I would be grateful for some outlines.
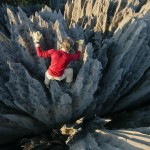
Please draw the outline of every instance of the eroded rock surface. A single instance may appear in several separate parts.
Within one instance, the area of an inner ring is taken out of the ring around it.
[[[73,121],[82,117],[86,117],[86,119],[91,119],[96,115],[102,117],[110,117],[114,118],[115,114],[119,112],[126,111],[131,108],[136,110],[139,106],[144,108],[142,109],[146,114],[144,117],[149,113],[150,107],[144,107],[150,105],[150,69],[150,41],[150,0],[145,0],[141,1],[123,0],[110,1],[96,0],[73,0],[75,1],[68,0],[65,6],[64,16],[59,12],[53,11],[47,6],[29,17],[21,8],[15,8],[7,5],[0,8],[0,61],[0,123],[0,144],[5,143],[12,140],[14,135],[17,137],[23,136],[27,134],[36,133],[62,125],[67,122]],[[44,84],[44,74],[47,68],[49,61],[37,57],[33,41],[33,32],[38,30],[43,34],[43,38],[41,44],[42,49],[58,48],[63,38],[69,36],[75,41],[81,38],[85,40],[85,51],[83,60],[72,64],[74,71],[74,80],[70,88],[64,83],[55,81],[50,83],[50,89],[47,89]],[[139,121],[138,127],[149,127],[150,123],[145,124],[141,121]],[[133,116],[130,121],[134,121],[134,114],[139,115],[141,111],[133,112]],[[8,139],[3,137],[11,134],[12,138]],[[87,138],[91,138],[90,134]]]

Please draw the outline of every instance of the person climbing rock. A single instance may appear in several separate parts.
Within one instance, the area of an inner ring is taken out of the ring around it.
[[[42,39],[42,34],[38,31],[33,33],[35,46],[36,48],[37,55],[40,57],[46,58],[49,57],[51,58],[51,63],[48,69],[45,73],[45,79],[44,83],[46,84],[46,87],[49,87],[50,80],[56,80],[60,81],[64,79],[66,79],[66,82],[71,83],[73,79],[73,69],[71,68],[67,68],[68,65],[71,61],[76,60],[80,60],[82,51],[82,46],[84,41],[83,40],[79,40],[78,43],[78,49],[75,54],[69,54],[70,49],[73,47],[74,43],[69,37],[65,38],[60,45],[60,50],[52,49],[46,51],[42,51],[39,44],[41,37]]]

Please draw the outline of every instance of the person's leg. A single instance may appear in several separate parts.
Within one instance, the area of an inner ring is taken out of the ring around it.
[[[49,88],[49,84],[51,79],[51,77],[46,70],[45,74],[45,78],[44,82],[47,88]]]
[[[67,68],[66,70],[65,68],[64,74],[60,77],[53,77],[48,74],[48,71],[46,71],[45,76],[45,81],[44,82],[47,87],[49,87],[50,80],[56,80],[60,81],[64,79],[65,78],[66,78],[66,82],[69,83],[71,83],[73,79],[73,69],[71,68]]]
[[[66,79],[64,78],[66,77],[64,73],[62,76],[58,77],[53,77],[54,79],[60,81],[64,79]]]
[[[66,77],[66,82],[71,83],[73,80],[73,69],[72,68],[68,68],[64,70],[66,71],[64,73]]]

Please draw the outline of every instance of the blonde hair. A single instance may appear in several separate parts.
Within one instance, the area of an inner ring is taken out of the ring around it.
[[[68,51],[73,47],[74,43],[72,39],[68,37],[66,38],[64,38],[61,44],[61,47],[65,49],[67,51]]]

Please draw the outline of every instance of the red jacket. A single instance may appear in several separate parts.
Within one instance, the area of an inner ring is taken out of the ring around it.
[[[51,63],[48,69],[48,73],[52,76],[59,77],[63,75],[64,73],[64,71],[69,63],[73,60],[80,60],[80,57],[81,53],[82,52],[78,51],[74,54],[70,54],[65,52],[61,50],[56,50],[52,49],[45,51],[41,51],[40,46],[38,46],[37,48],[36,46],[36,51],[38,56],[41,57],[45,58],[50,57],[51,57]]]

